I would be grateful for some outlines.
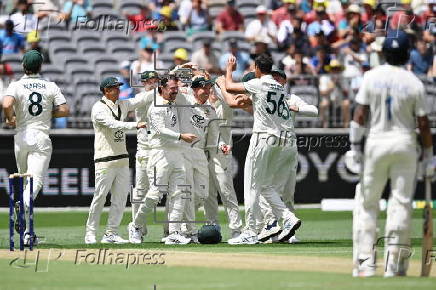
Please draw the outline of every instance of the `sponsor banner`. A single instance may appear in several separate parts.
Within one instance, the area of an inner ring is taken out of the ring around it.
[[[353,198],[358,176],[348,171],[344,164],[344,154],[349,148],[348,135],[344,134],[301,134],[297,136],[297,145],[299,149],[297,179],[295,198],[295,203],[320,203],[322,199],[331,198]],[[89,206],[94,192],[93,135],[85,134],[57,134],[51,136],[53,147],[53,152],[50,167],[45,177],[44,186],[36,201],[36,206],[45,207]],[[13,151],[13,135],[0,135],[0,207],[8,206],[7,200],[8,180],[9,174],[17,171]],[[243,203],[243,177],[244,163],[250,140],[251,135],[234,135],[233,160],[234,183],[239,202]],[[127,145],[130,156],[130,163],[131,183],[134,184],[134,166],[136,147],[136,135],[127,134]],[[417,192],[414,199],[424,199],[422,182],[418,182]],[[386,190],[383,197],[387,197]]]

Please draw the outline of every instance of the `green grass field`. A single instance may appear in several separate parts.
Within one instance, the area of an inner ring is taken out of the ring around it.
[[[149,233],[142,245],[98,245],[89,246],[83,245],[84,227],[87,216],[86,212],[48,212],[36,213],[35,226],[37,234],[45,238],[38,248],[40,252],[38,265],[34,265],[37,250],[29,254],[25,263],[24,253],[8,251],[8,236],[7,213],[0,213],[0,268],[1,278],[0,289],[196,289],[288,289],[292,288],[315,289],[360,289],[364,288],[383,289],[435,289],[436,278],[424,278],[416,277],[420,270],[422,223],[422,210],[415,210],[413,216],[412,244],[414,252],[409,273],[413,277],[389,279],[379,277],[364,279],[351,277],[351,260],[352,252],[351,229],[351,212],[323,212],[317,209],[299,209],[296,214],[302,219],[303,224],[297,235],[302,242],[298,244],[262,244],[251,246],[229,246],[225,242],[229,237],[224,211],[220,213],[223,232],[223,243],[215,245],[166,246],[159,242],[162,236],[162,224],[153,223],[152,215],[147,219],[152,223],[148,228]],[[143,264],[126,266],[123,259],[118,265],[86,263],[84,258],[78,260],[79,255],[76,249],[88,249],[79,253],[96,253],[105,248],[117,254],[124,255],[131,253],[161,253],[163,265]],[[130,219],[130,214],[126,212],[120,232],[123,237],[127,238],[127,225]],[[380,217],[379,237],[383,234],[385,216],[383,212]],[[108,213],[104,213],[102,219],[101,238]],[[163,220],[163,213],[158,211],[157,220]],[[380,248],[378,263],[383,262]]]

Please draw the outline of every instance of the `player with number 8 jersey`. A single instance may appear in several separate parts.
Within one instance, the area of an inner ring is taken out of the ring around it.
[[[65,117],[69,115],[69,109],[66,103],[66,100],[58,86],[53,82],[48,81],[41,77],[40,72],[43,59],[42,55],[36,50],[30,50],[23,55],[23,67],[26,74],[19,80],[11,83],[7,89],[3,101],[3,107],[8,125],[15,126],[17,132],[14,138],[14,148],[18,171],[20,173],[28,173],[32,174],[34,180],[33,189],[34,200],[43,186],[43,180],[48,168],[51,157],[52,149],[52,145],[49,136],[49,132],[52,117]],[[30,198],[28,185],[26,185],[24,192],[24,200],[26,212],[29,205]]]

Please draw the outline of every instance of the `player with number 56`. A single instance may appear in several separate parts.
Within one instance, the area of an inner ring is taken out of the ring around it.
[[[53,82],[48,81],[41,77],[40,73],[43,60],[42,54],[35,50],[30,50],[23,55],[23,62],[24,76],[17,81],[11,83],[7,89],[3,101],[3,107],[7,124],[12,127],[16,127],[17,132],[14,138],[14,148],[18,171],[20,173],[30,173],[33,177],[33,198],[35,199],[38,193],[43,188],[43,180],[48,168],[52,152],[52,145],[49,136],[49,132],[52,117],[56,118],[69,116],[69,108],[63,95],[59,87]],[[27,217],[30,197],[29,192],[29,185],[26,185],[24,192],[24,201],[26,212],[26,222],[29,222]]]

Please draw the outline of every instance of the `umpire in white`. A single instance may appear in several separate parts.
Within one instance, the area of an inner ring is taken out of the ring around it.
[[[138,128],[145,128],[145,122],[123,122],[129,112],[145,104],[144,99],[140,98],[135,98],[124,100],[118,100],[122,83],[113,77],[109,77],[100,82],[100,89],[104,96],[92,108],[91,116],[95,133],[94,147],[95,177],[95,193],[89,211],[89,215],[86,226],[85,243],[90,244],[96,243],[96,233],[100,220],[100,216],[105,203],[108,192],[111,191],[111,203],[106,231],[101,241],[103,243],[127,243],[128,241],[121,238],[118,234],[118,228],[122,218],[125,207],[129,189],[129,156],[126,149],[125,130]]]

